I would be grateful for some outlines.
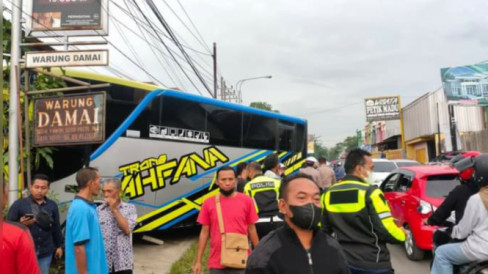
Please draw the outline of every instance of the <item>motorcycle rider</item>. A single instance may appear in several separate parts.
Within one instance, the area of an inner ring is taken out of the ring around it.
[[[454,224],[446,224],[446,220],[451,216],[451,212],[455,211],[455,224],[458,224],[461,219],[462,219],[467,202],[470,197],[478,192],[479,188],[478,184],[474,181],[473,176],[474,169],[471,165],[471,158],[481,155],[481,153],[477,151],[468,151],[453,159],[451,162],[454,167],[460,171],[459,177],[462,184],[453,189],[448,195],[440,206],[427,221],[427,224],[438,226],[451,226]]]
[[[460,265],[472,262],[488,260],[488,154],[482,154],[474,159],[474,180],[479,185],[480,189],[478,193],[470,197],[466,206],[463,217],[456,226],[453,227],[451,235],[452,239],[465,240],[461,242],[451,243],[440,246],[435,251],[435,257],[430,274],[453,273],[453,265]]]

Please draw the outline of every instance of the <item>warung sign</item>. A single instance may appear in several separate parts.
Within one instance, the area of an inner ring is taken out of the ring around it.
[[[367,121],[373,121],[394,120],[399,119],[400,115],[399,110],[400,112],[400,100],[398,96],[394,96],[392,97],[383,97],[365,98],[366,118]]]
[[[34,138],[34,146],[63,145],[98,143],[104,142],[105,132],[105,92],[71,95],[67,95],[60,97],[46,97],[34,99],[34,113],[35,117]]]
[[[38,52],[27,52],[25,56],[26,68],[46,67],[78,66],[104,66],[108,65],[108,59],[109,57],[108,50],[87,50],[83,51],[60,51]]]

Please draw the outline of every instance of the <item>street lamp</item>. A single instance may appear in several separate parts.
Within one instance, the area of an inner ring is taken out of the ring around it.
[[[241,92],[242,84],[246,81],[260,79],[270,79],[273,77],[270,75],[266,75],[268,76],[264,76],[249,78],[239,80],[236,84],[236,89],[238,93],[239,102],[237,103],[242,103],[242,94]]]

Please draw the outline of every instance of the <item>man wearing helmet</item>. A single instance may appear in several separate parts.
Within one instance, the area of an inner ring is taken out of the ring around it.
[[[488,154],[482,154],[474,159],[474,180],[479,185],[480,189],[478,193],[470,197],[467,203],[463,217],[456,226],[453,227],[451,237],[454,239],[466,239],[461,242],[446,244],[439,247],[435,250],[435,256],[431,271],[431,274],[446,273],[453,273],[453,265],[459,265],[477,261],[484,261],[488,260]]]
[[[441,205],[427,221],[427,225],[446,226],[446,220],[451,216],[451,212],[455,211],[455,224],[459,223],[463,216],[468,199],[479,191],[479,187],[473,179],[474,168],[472,166],[472,158],[479,156],[481,153],[477,151],[468,151],[455,158],[451,161],[454,167],[460,171],[459,177],[462,184],[458,186],[451,191]]]

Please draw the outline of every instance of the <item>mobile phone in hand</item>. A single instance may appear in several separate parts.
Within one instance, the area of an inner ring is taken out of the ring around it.
[[[34,218],[34,215],[29,213],[27,214],[25,214],[24,217],[28,219],[30,219]]]

